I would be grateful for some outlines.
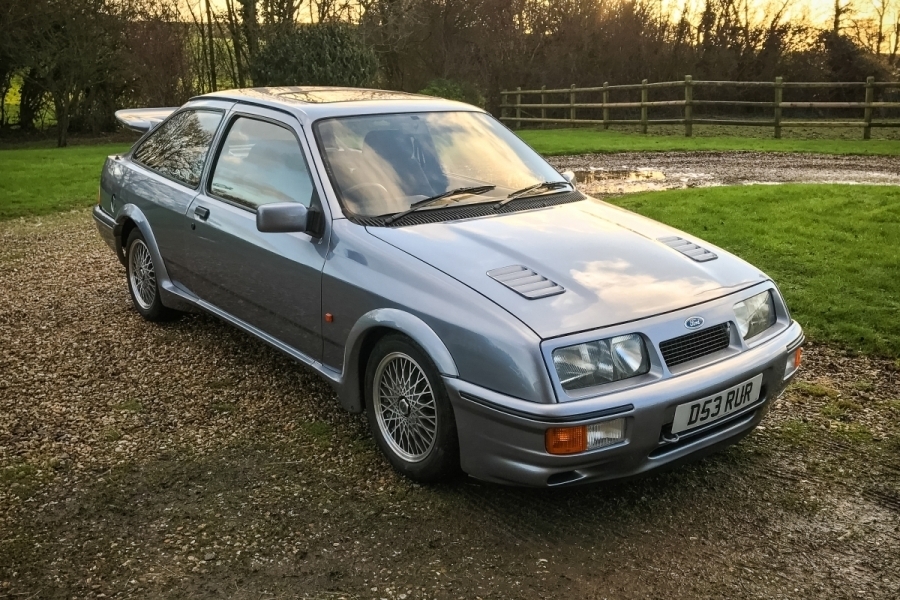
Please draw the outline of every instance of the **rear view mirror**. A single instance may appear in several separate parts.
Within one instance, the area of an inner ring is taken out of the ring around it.
[[[310,210],[302,204],[289,202],[287,203],[277,203],[265,204],[258,207],[256,215],[256,221],[257,229],[261,232],[308,232]]]

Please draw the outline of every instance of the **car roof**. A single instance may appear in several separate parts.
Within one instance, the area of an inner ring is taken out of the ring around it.
[[[263,87],[238,89],[214,92],[193,98],[192,101],[210,99],[234,101],[286,110],[296,114],[305,122],[328,117],[405,112],[444,111],[482,111],[478,108],[467,104],[424,95],[388,90],[345,87],[305,86],[286,86],[282,87]]]

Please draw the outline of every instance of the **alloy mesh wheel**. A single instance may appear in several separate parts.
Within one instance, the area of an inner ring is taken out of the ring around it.
[[[373,385],[373,401],[378,427],[390,449],[405,461],[415,463],[424,460],[434,448],[438,427],[438,413],[433,390],[423,369],[413,358],[403,352],[391,352],[382,358],[376,367]]]
[[[136,239],[131,245],[128,255],[128,277],[135,301],[146,311],[151,309],[156,298],[157,290],[157,281],[155,271],[149,249],[143,239]]]

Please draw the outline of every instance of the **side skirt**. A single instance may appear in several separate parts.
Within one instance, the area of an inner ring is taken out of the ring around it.
[[[167,293],[177,296],[179,302],[186,303],[201,309],[206,312],[253,336],[301,363],[313,369],[321,375],[339,391],[343,383],[342,374],[288,345],[278,339],[209,303],[180,289],[169,282]]]

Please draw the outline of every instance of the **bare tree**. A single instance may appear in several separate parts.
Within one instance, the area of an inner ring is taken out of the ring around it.
[[[239,12],[235,4],[235,0],[225,0],[225,11],[222,19],[224,22],[231,40],[231,46],[234,56],[234,72],[238,87],[245,87],[247,78],[247,67],[249,60],[244,32]]]
[[[898,11],[894,17],[893,32],[892,30],[893,39],[890,48],[890,54],[889,58],[892,65],[896,65],[898,58],[898,50],[900,50],[900,11]]]
[[[216,92],[217,88],[215,40],[213,26],[213,19],[210,4],[210,0],[205,0],[207,33],[206,37],[208,49],[207,52],[209,68],[209,77],[211,90]]]
[[[67,145],[70,119],[81,101],[90,93],[95,93],[98,87],[111,81],[121,66],[116,61],[123,36],[123,21],[116,12],[118,6],[107,0],[43,0],[31,4],[38,26],[29,29],[27,46],[23,46],[20,51],[26,53],[25,62],[32,65],[33,80],[52,100],[57,123],[57,142],[60,147]]]
[[[843,26],[842,23],[844,17],[852,12],[852,0],[834,0],[833,14],[833,22],[832,31],[835,35],[839,34]]]
[[[564,88],[571,84],[628,83],[643,79],[680,79],[688,72],[696,77],[741,80],[772,79],[779,74],[795,80],[826,79],[857,80],[871,74],[888,77],[887,66],[900,62],[900,0],[833,0],[833,18],[821,29],[787,19],[791,0],[702,0],[686,0],[676,15],[662,0],[0,0],[0,94],[9,84],[11,72],[25,81],[20,112],[26,122],[36,121],[41,103],[51,101],[60,124],[60,143],[65,143],[66,122],[74,117],[73,128],[109,121],[116,106],[154,102],[177,103],[189,93],[263,81],[259,55],[273,41],[311,23],[348,23],[378,55],[379,68],[376,85],[413,91],[457,87],[496,110],[502,88],[541,86]],[[860,1],[872,3],[871,18],[854,13]],[[16,13],[26,20],[10,26]]]
[[[868,50],[877,57],[881,56],[885,46],[886,39],[890,34],[885,31],[885,21],[893,5],[893,0],[871,0],[873,17],[857,18],[851,20],[851,35],[856,42]]]
[[[168,106],[180,104],[195,93],[195,75],[191,70],[190,50],[192,35],[184,13],[177,4],[166,0],[140,0],[136,3],[134,16],[128,26],[125,71],[129,91],[119,101],[138,106]]]

